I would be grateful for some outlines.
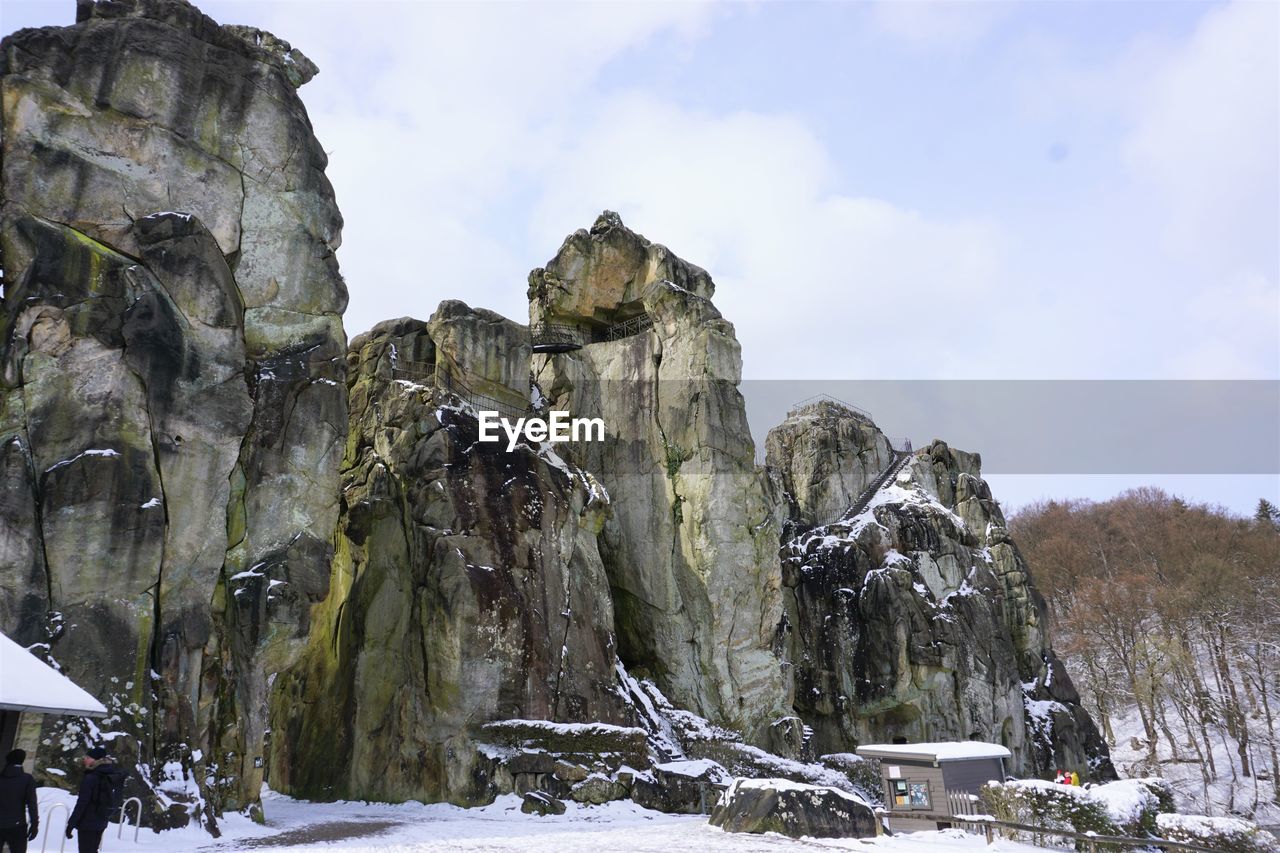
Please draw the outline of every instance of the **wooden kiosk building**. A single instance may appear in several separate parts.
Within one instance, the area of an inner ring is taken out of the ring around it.
[[[922,819],[911,815],[948,815],[969,813],[970,795],[976,795],[987,781],[1005,779],[1005,760],[1011,757],[1009,749],[996,744],[971,741],[963,742],[900,744],[878,744],[859,746],[856,751],[860,757],[879,759],[884,798],[888,811],[890,830],[909,832],[941,828],[939,821]]]

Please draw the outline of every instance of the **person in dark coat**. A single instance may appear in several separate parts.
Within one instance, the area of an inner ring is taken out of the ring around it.
[[[115,792],[122,787],[124,774],[114,764],[104,747],[93,747],[87,751],[84,760],[86,771],[81,783],[75,806],[68,819],[65,836],[70,839],[74,830],[77,834],[79,853],[98,853],[102,837],[114,812]]]
[[[25,853],[28,841],[34,840],[38,834],[39,822],[36,784],[33,777],[23,771],[22,766],[26,759],[26,752],[21,749],[13,749],[5,757],[4,767],[0,772],[0,853],[6,849],[11,853]]]

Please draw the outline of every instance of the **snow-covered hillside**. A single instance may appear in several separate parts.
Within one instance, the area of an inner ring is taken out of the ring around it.
[[[1141,721],[1135,708],[1130,708],[1111,719],[1116,742],[1110,746],[1113,762],[1122,777],[1158,776],[1166,779],[1173,786],[1179,811],[1188,814],[1246,817],[1265,827],[1280,828],[1280,805],[1275,802],[1275,785],[1263,754],[1256,754],[1252,763],[1258,772],[1248,778],[1240,774],[1237,741],[1221,726],[1214,727],[1210,741],[1213,746],[1213,766],[1202,765],[1193,750],[1184,743],[1177,743],[1177,755],[1166,737],[1157,744],[1158,760],[1154,765],[1148,760]],[[1249,720],[1253,744],[1265,743],[1267,732],[1264,719]],[[1206,783],[1204,770],[1208,770],[1210,778]]]

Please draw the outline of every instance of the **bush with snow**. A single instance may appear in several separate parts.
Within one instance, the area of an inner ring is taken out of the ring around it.
[[[880,764],[879,759],[862,757],[853,753],[834,753],[821,756],[819,760],[822,765],[844,773],[854,785],[854,789],[870,802],[881,804],[882,796],[881,792],[882,786]]]
[[[1055,829],[1139,837],[1155,835],[1157,814],[1172,810],[1172,793],[1161,779],[1131,779],[1083,788],[1039,780],[1024,780],[988,783],[981,792],[983,803],[997,819]]]
[[[1160,837],[1167,840],[1192,843],[1231,853],[1261,853],[1265,851],[1280,851],[1280,845],[1272,835],[1251,822],[1236,818],[1197,816],[1160,813],[1157,817],[1157,826]]]

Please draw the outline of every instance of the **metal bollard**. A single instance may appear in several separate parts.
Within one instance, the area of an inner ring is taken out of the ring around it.
[[[56,810],[61,809],[68,815],[64,821],[64,828],[69,817],[69,813],[66,805],[62,803],[56,803],[50,807],[44,818],[45,826],[41,849],[41,853],[46,853],[49,831],[51,827],[51,822],[52,816]],[[63,853],[65,850],[66,837],[64,831],[58,853]]]
[[[142,801],[136,797],[130,797],[124,801],[121,806],[119,824],[117,835],[118,839],[122,838],[122,834],[128,806],[131,803],[137,803],[137,808],[134,829],[135,829],[133,841],[137,843],[140,826],[142,807]]]

